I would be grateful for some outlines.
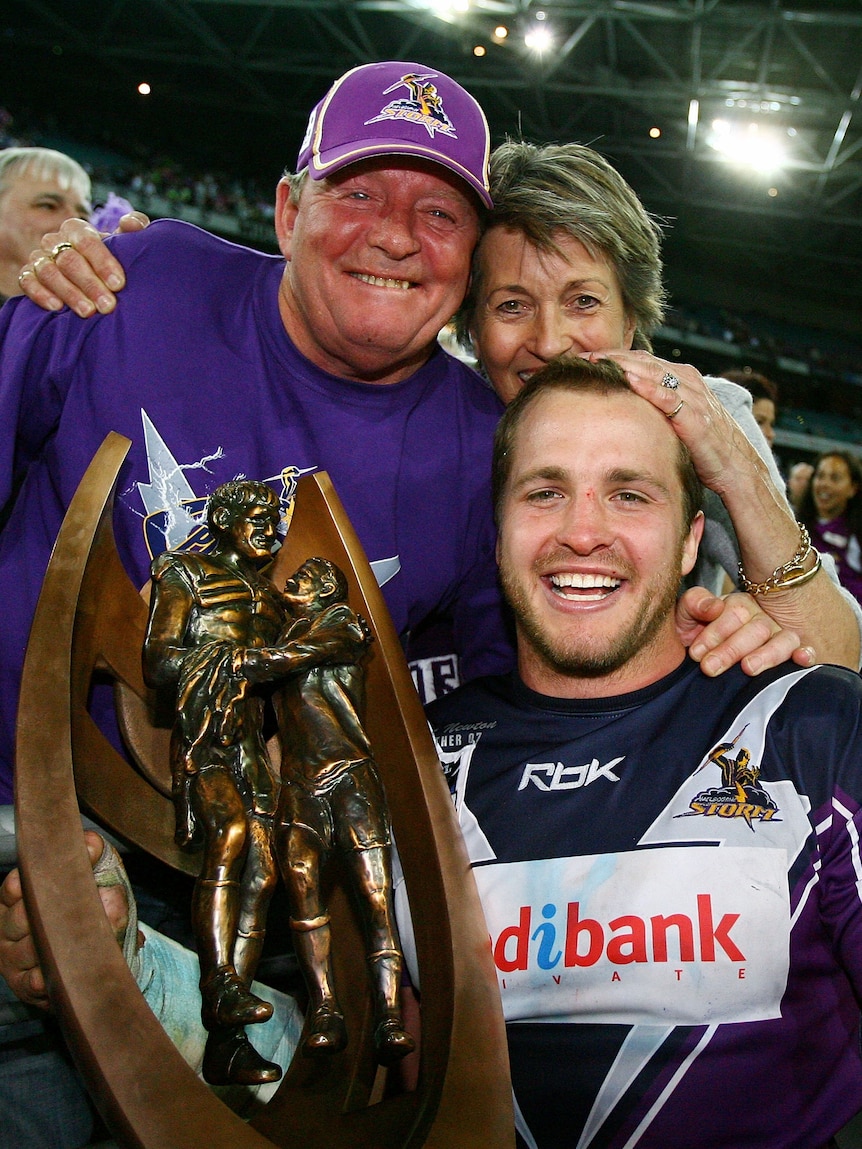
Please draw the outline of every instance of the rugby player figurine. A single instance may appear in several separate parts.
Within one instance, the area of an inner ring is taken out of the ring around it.
[[[282,875],[288,888],[295,947],[311,999],[302,1050],[309,1057],[339,1052],[348,1042],[344,1018],[336,995],[331,966],[330,918],[322,886],[323,871],[334,851],[339,851],[355,893],[365,937],[368,968],[374,991],[374,1044],[378,1063],[390,1066],[415,1049],[415,1041],[404,1028],[400,992],[403,958],[394,914],[391,863],[391,831],[386,801],[364,724],[365,671],[358,660],[350,664],[318,665],[285,679],[275,695],[282,749],[282,784],[278,814],[276,849]],[[283,635],[284,642],[316,645],[320,631],[349,630],[357,647],[371,639],[366,622],[347,605],[347,583],[341,570],[323,558],[311,558],[285,583],[284,598],[294,617]]]
[[[278,782],[267,752],[263,733],[264,685],[327,659],[353,659],[364,650],[366,639],[345,627],[318,627],[314,642],[279,642],[286,620],[283,599],[261,569],[270,561],[280,515],[279,496],[263,482],[242,481],[223,484],[210,496],[206,518],[216,546],[209,552],[166,552],[153,561],[153,595],[144,647],[144,670],[148,685],[175,690],[176,719],[170,748],[178,844],[187,847],[203,844],[203,861],[193,894],[192,915],[201,971],[202,1019],[208,1033],[202,1073],[210,1084],[255,1084],[279,1079],[279,1066],[262,1059],[246,1037],[244,1025],[268,1021],[273,1007],[249,990],[264,942],[267,909],[278,877],[273,852],[273,820],[278,798]]]

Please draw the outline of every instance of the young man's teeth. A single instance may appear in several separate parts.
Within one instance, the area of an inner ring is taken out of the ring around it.
[[[554,586],[560,588],[587,589],[603,588],[614,589],[620,585],[620,580],[611,577],[591,574],[566,573],[551,576],[551,581]]]
[[[410,281],[391,278],[384,278],[361,273],[356,273],[355,277],[362,281],[374,286],[393,288],[404,290],[408,290],[411,285]]]

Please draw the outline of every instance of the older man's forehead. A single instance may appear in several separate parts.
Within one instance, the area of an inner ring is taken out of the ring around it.
[[[392,153],[356,161],[319,181],[307,180],[306,186],[321,188],[341,186],[364,175],[380,172],[391,172],[395,173],[414,172],[428,174],[435,190],[442,191],[444,185],[478,213],[482,208],[478,196],[467,182],[441,164],[414,156]]]

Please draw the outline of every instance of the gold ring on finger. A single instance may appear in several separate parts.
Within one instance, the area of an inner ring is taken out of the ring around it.
[[[38,257],[33,263],[33,274],[38,275],[41,267],[45,266],[47,264],[52,262],[50,255],[46,254]]]
[[[666,417],[670,420],[673,420],[679,413],[685,404],[684,400],[680,400],[679,402],[672,412],[668,413]]]
[[[52,248],[49,254],[49,258],[53,261],[55,261],[60,253],[66,250],[72,250],[74,246],[73,244],[67,241],[60,241]]]
[[[21,288],[24,289],[24,278],[29,275],[31,276],[35,276],[33,269],[29,267],[25,267],[17,276],[17,280]]]

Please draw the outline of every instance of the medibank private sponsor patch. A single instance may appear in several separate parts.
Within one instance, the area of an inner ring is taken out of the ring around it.
[[[787,977],[790,927],[785,852],[779,849],[694,847],[644,850],[621,854],[479,866],[474,870],[485,909],[507,1020],[534,1018],[668,1025],[760,1020],[777,1016]]]

